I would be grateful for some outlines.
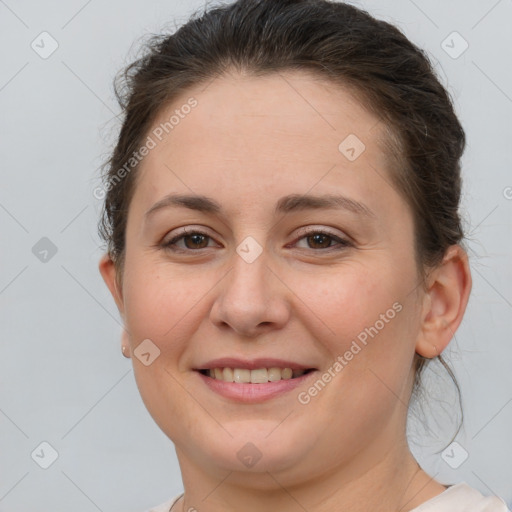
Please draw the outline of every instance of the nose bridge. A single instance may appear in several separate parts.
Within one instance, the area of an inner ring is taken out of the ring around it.
[[[270,268],[271,262],[268,254],[252,237],[247,237],[237,247],[232,257],[231,270],[223,281],[219,292],[212,307],[211,320],[218,325],[228,325],[239,334],[253,335],[265,328],[281,328],[288,319],[289,311],[287,300],[283,288],[278,286],[278,281]]]

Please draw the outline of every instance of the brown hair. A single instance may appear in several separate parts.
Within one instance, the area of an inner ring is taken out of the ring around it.
[[[106,166],[105,181],[107,190],[99,233],[107,243],[109,255],[122,273],[128,207],[133,196],[137,165],[120,181],[118,172],[141,146],[158,113],[178,95],[190,87],[207,82],[233,69],[249,75],[257,76],[288,70],[311,72],[349,89],[363,105],[384,122],[392,182],[411,207],[415,225],[415,253],[422,285],[428,270],[440,263],[448,247],[462,242],[463,232],[458,211],[461,191],[460,160],[465,144],[465,133],[456,115],[449,95],[438,79],[426,54],[393,25],[376,19],[363,10],[347,4],[325,0],[239,0],[231,4],[214,7],[193,15],[188,22],[171,35],[154,36],[147,45],[145,54],[126,68],[116,81],[115,92],[125,116],[117,144]],[[416,374],[413,391],[419,387],[421,373],[427,360],[416,354]],[[439,355],[441,362],[449,372],[460,392],[451,370]]]

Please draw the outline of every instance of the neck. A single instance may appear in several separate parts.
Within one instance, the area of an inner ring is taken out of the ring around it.
[[[424,502],[444,491],[445,487],[434,480],[421,469],[410,452],[405,441],[381,453],[381,457],[375,462],[375,446],[368,446],[364,453],[357,453],[351,461],[336,468],[331,468],[324,474],[308,477],[294,485],[287,484],[285,475],[269,472],[242,474],[232,471],[224,471],[220,476],[218,471],[210,471],[192,462],[177,448],[185,491],[184,497],[173,507],[173,511],[229,512],[234,511],[254,512],[262,510],[279,510],[283,512],[336,512],[343,510],[354,512],[409,512]]]

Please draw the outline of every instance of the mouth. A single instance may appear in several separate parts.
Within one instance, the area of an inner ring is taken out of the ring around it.
[[[216,367],[196,370],[204,376],[216,380],[230,383],[247,384],[263,384],[285,380],[296,379],[315,370],[314,368],[298,369],[293,369],[289,367],[265,367],[252,369],[231,367]]]
[[[293,397],[292,391],[300,386],[306,385],[317,373],[318,369],[297,363],[280,359],[263,358],[252,360],[244,360],[229,357],[218,359],[205,363],[194,369],[202,382],[211,392],[232,402],[258,404],[279,397]]]

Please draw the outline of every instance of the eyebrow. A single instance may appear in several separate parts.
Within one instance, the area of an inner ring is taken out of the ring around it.
[[[286,213],[303,210],[312,209],[323,209],[334,208],[341,209],[370,218],[377,218],[376,214],[364,204],[350,198],[340,195],[308,195],[292,194],[280,198],[276,204],[275,213]],[[220,204],[211,198],[202,195],[184,194],[169,194],[157,202],[145,213],[145,217],[147,218],[159,210],[169,207],[182,207],[201,212],[214,214],[218,214],[222,213],[222,208]]]

